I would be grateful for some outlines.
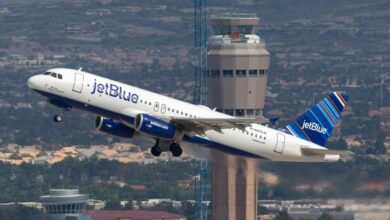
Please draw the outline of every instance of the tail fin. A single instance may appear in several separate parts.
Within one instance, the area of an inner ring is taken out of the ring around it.
[[[286,127],[286,132],[301,138],[312,142],[322,146],[325,144],[333,129],[335,124],[339,118],[341,113],[344,109],[346,105],[349,98],[348,94],[337,92],[333,92],[326,97],[313,107],[288,125]]]

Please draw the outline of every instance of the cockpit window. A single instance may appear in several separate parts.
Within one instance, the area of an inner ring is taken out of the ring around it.
[[[52,73],[50,72],[47,72],[43,73],[43,75],[50,75]]]
[[[57,78],[57,74],[56,73],[52,73],[49,75],[55,78]]]
[[[58,78],[60,79],[64,78],[62,76],[62,74],[58,74]]]

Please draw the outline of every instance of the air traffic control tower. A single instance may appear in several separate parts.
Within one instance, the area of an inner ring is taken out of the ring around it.
[[[85,214],[86,203],[89,197],[88,195],[79,193],[79,190],[75,189],[50,189],[49,194],[39,197],[43,207],[43,215],[32,216],[31,220],[91,220],[91,218]]]
[[[208,40],[208,49],[207,53],[208,75],[207,85],[208,93],[208,106],[224,113],[235,116],[262,116],[262,112],[264,108],[265,93],[270,59],[270,54],[266,49],[265,44],[256,33],[257,28],[259,24],[259,18],[254,14],[232,14],[218,14],[211,16],[209,21],[214,35],[210,36]]]
[[[253,14],[218,14],[211,17],[209,21],[214,34],[208,38],[207,63],[207,95],[208,106],[224,113],[239,117],[255,117],[263,115],[266,87],[270,58],[270,54],[266,49],[265,44],[256,33],[259,23],[259,18]],[[218,152],[212,152],[213,162],[211,171],[213,203],[213,219],[222,219],[231,220],[236,219],[257,220],[258,164],[256,160],[239,157]]]

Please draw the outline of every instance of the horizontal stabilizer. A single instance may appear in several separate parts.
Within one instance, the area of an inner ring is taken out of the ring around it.
[[[324,154],[333,155],[350,155],[355,154],[351,151],[343,150],[331,150],[324,148],[311,148],[301,147],[301,149],[303,153],[311,154],[326,155]]]

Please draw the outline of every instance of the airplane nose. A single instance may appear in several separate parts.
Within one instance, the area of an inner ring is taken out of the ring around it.
[[[38,81],[37,76],[33,76],[29,78],[27,82],[27,84],[30,89],[34,89],[37,88],[38,82],[37,83],[37,79]]]

